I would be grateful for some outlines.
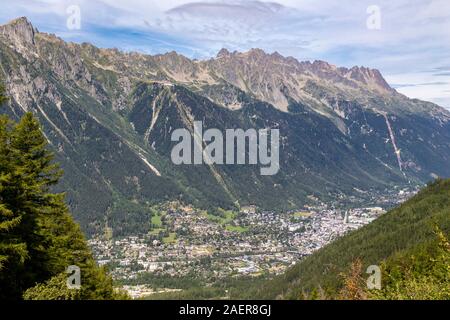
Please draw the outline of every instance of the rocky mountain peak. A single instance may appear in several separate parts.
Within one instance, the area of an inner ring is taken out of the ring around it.
[[[264,50],[257,48],[253,48],[247,51],[243,52],[235,51],[231,52],[225,48],[222,48],[218,53],[216,56],[216,59],[227,58],[234,58],[236,59],[245,61],[249,59],[251,60],[260,59],[283,58],[280,54],[276,52],[272,54],[267,54]]]
[[[311,67],[312,65],[313,71],[314,69],[325,70],[334,70],[337,68],[333,65],[332,65],[325,61],[320,60],[316,60],[312,63]]]
[[[37,31],[26,17],[22,17],[15,19],[4,25],[0,26],[0,34],[12,42],[16,44],[29,44],[34,45],[34,36]]]
[[[309,94],[304,88],[306,83],[313,83],[322,84],[326,87],[333,87],[342,93],[348,93],[349,97],[355,94],[353,90],[360,90],[362,96],[371,91],[374,94],[389,94],[394,92],[378,70],[362,67],[353,67],[349,69],[344,67],[338,67],[323,60],[307,61],[299,61],[292,57],[285,57],[277,52],[269,54],[261,49],[251,49],[246,52],[230,52],[226,49],[221,49],[216,58],[208,61],[208,68],[228,82],[244,91],[250,92],[260,99],[275,105],[278,109],[286,111],[290,100],[299,101]]]
[[[379,89],[389,91],[395,91],[389,85],[384,78],[379,70],[375,69],[371,69],[363,66],[359,67],[355,66],[349,69],[345,68],[339,68],[341,74],[345,77],[362,83],[374,89]]]
[[[257,48],[253,48],[248,51],[248,55],[253,56],[265,56],[267,55],[265,51],[261,49]]]
[[[222,48],[218,53],[216,56],[216,58],[219,58],[228,57],[232,54],[225,48]]]

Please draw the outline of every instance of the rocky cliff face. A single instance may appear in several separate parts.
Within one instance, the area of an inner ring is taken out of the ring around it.
[[[22,17],[14,20],[0,28],[0,34],[6,39],[22,54],[26,54],[24,49],[28,49],[33,51],[33,47],[35,43],[34,39],[36,31],[32,25],[26,18]]]
[[[99,232],[105,225],[112,226],[115,234],[147,232],[149,207],[152,203],[176,199],[206,208],[253,204],[266,208],[284,209],[302,206],[312,195],[324,199],[353,195],[355,188],[363,190],[389,188],[395,185],[425,182],[437,175],[450,177],[450,113],[431,103],[409,99],[389,87],[379,71],[362,67],[340,68],[322,61],[300,62],[295,59],[254,49],[244,53],[221,50],[216,57],[203,61],[191,60],[174,52],[154,56],[121,52],[115,49],[100,49],[90,44],[67,43],[53,35],[38,32],[24,17],[0,27],[0,77],[12,99],[0,111],[16,118],[28,110],[40,117],[46,136],[66,171],[62,189],[67,190],[69,201],[75,216],[89,234]],[[276,176],[261,176],[255,166],[176,166],[170,161],[171,134],[176,128],[185,127],[192,131],[193,119],[205,121],[205,128],[279,128],[281,133],[280,170]]]

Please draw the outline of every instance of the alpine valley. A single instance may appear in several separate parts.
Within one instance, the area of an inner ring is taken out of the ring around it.
[[[101,49],[87,43],[80,44],[65,42],[54,35],[38,32],[26,18],[20,18],[0,27],[0,77],[5,86],[9,100],[0,112],[18,120],[28,110],[40,120],[47,138],[65,172],[62,183],[56,187],[67,192],[67,200],[75,218],[88,235],[102,233],[106,225],[117,235],[146,233],[150,227],[150,206],[173,201],[212,211],[253,205],[262,210],[288,211],[304,207],[308,203],[341,199],[364,199],[369,194],[391,189],[421,185],[439,176],[450,178],[450,113],[435,104],[406,97],[390,87],[378,70],[362,67],[342,68],[323,61],[305,62],[256,49],[245,52],[230,52],[225,49],[209,60],[192,60],[174,52],[154,56],[114,49]],[[169,157],[172,148],[171,133],[178,128],[192,129],[194,121],[203,121],[204,128],[280,129],[280,170],[275,176],[262,176],[256,166],[194,165],[174,165]]]

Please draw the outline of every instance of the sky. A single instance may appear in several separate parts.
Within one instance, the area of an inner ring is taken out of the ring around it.
[[[391,86],[407,96],[434,102],[450,110],[450,0],[280,0],[271,2],[252,0],[208,0],[204,1],[170,0],[22,0],[8,1],[2,0],[0,15],[0,24],[25,15],[39,31],[53,33],[67,41],[80,42],[89,42],[97,46],[152,54],[163,53],[174,50],[191,58],[204,59],[215,56],[220,49],[243,51],[258,47],[269,53],[276,51],[285,56],[292,56],[300,60],[324,60],[335,65],[350,67],[356,65],[379,69]]]

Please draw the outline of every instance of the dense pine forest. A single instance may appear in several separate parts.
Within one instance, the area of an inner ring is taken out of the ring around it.
[[[0,116],[0,300],[39,299],[112,299],[126,296],[114,292],[111,279],[104,269],[99,268],[94,260],[79,226],[74,222],[64,201],[64,193],[52,193],[52,186],[56,185],[63,172],[53,160],[54,155],[47,147],[47,139],[43,134],[38,122],[31,113],[26,113],[17,124],[6,116]],[[80,268],[81,282],[81,289],[71,289],[65,284],[69,275],[65,270],[72,264]],[[2,88],[0,88],[0,104],[4,104],[7,99]]]

